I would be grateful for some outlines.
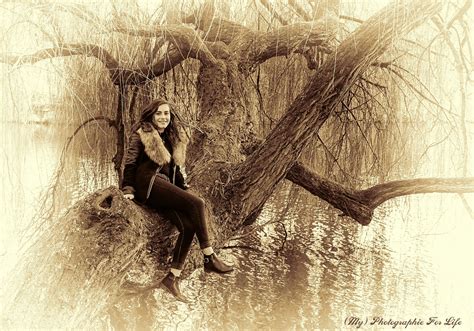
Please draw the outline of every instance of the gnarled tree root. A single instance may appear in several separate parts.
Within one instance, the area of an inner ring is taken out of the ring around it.
[[[67,328],[82,325],[90,325],[90,321],[103,315],[111,305],[118,302],[126,292],[133,291],[133,284],[146,284],[164,274],[176,234],[174,227],[149,209],[143,208],[124,198],[122,192],[117,188],[112,187],[96,192],[79,201],[60,219],[53,224],[48,224],[47,230],[40,234],[37,240],[32,243],[16,267],[15,272],[10,281],[9,292],[4,296],[11,301],[5,303],[1,324],[13,328],[19,326]]]

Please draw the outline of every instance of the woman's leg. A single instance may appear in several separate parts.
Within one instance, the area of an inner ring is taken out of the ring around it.
[[[173,253],[173,258],[170,271],[165,278],[161,280],[161,285],[173,295],[178,300],[184,302],[188,302],[187,298],[181,293],[178,280],[181,275],[181,272],[184,266],[185,261],[191,247],[195,232],[194,226],[190,220],[183,214],[172,209],[168,209],[163,212],[164,216],[172,222],[176,226],[180,233],[176,242]]]
[[[157,209],[173,209],[184,214],[194,226],[194,229],[199,241],[200,246],[202,249],[210,247],[209,234],[208,235],[204,201],[200,198],[186,191],[159,177],[156,177],[154,184],[147,202],[145,203]]]
[[[188,217],[182,213],[171,209],[167,209],[169,210],[164,211],[164,215],[175,225],[180,233],[176,242],[173,253],[173,258],[171,266],[174,272],[175,276],[181,276],[176,270],[182,270],[184,266],[185,260],[189,252],[195,232],[194,224],[190,221]]]
[[[210,244],[205,215],[205,208],[204,201],[200,198],[172,184],[164,179],[157,177],[152,188],[147,204],[160,209],[172,209],[183,213],[191,221],[199,241],[199,243],[204,255],[204,266],[206,271],[220,273],[226,273],[232,271],[232,267],[219,259],[214,253]],[[185,256],[181,255],[174,251],[182,259],[183,263],[189,249],[188,247]],[[184,238],[184,247],[189,243]]]

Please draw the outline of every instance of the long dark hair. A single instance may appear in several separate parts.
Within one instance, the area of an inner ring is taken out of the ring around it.
[[[165,129],[162,135],[174,142],[176,139],[180,140],[179,130],[180,128],[184,129],[184,123],[181,118],[176,109],[177,107],[172,103],[164,99],[155,99],[143,108],[139,122],[135,124],[132,128],[132,132],[136,131],[139,127],[146,123],[148,123],[154,126],[152,119],[159,106],[166,104],[170,106],[170,123]],[[188,139],[189,137],[187,130],[184,131]]]

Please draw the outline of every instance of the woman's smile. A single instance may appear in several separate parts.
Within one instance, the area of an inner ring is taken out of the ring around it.
[[[170,108],[168,104],[161,104],[156,111],[153,116],[153,122],[160,132],[162,132],[169,125],[170,121]]]

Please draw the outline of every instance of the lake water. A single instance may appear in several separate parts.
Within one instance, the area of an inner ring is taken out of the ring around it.
[[[374,219],[369,226],[363,227],[351,220],[338,216],[338,211],[299,188],[285,184],[266,205],[257,224],[267,224],[243,238],[227,243],[241,248],[221,249],[220,254],[236,264],[238,270],[227,276],[209,275],[198,269],[182,282],[183,293],[191,299],[189,306],[175,301],[160,289],[153,294],[160,305],[142,327],[161,330],[187,329],[204,330],[310,330],[318,328],[341,329],[355,329],[360,322],[363,329],[393,328],[389,322],[414,320],[424,325],[412,326],[407,329],[431,329],[435,324],[426,325],[431,317],[443,323],[452,316],[450,323],[462,322],[455,329],[470,329],[473,325],[473,306],[474,224],[458,195],[438,194],[403,197],[391,200],[377,209]],[[57,164],[64,141],[52,135],[52,127],[28,124],[2,124],[0,169],[2,174],[0,254],[2,291],[8,285],[5,281],[14,269],[27,226],[38,206],[40,194],[49,183]],[[85,156],[68,162],[64,184],[78,187],[62,200],[74,201],[88,192],[113,184],[115,178],[99,178],[104,165],[99,166]],[[470,204],[474,207],[474,195],[464,195]],[[380,324],[369,325],[375,318],[379,318]],[[450,328],[448,324],[436,328]]]

